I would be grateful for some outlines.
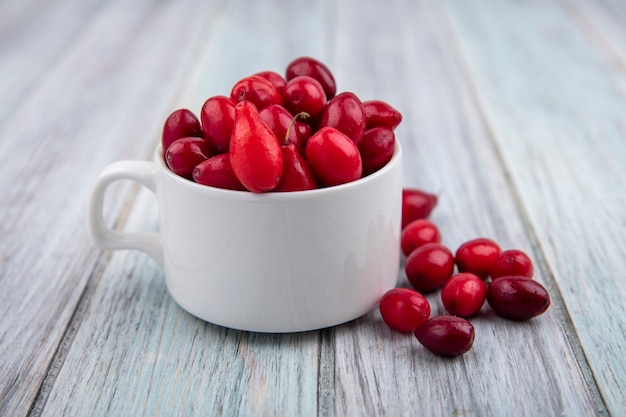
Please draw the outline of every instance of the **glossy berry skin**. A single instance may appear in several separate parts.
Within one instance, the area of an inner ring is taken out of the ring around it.
[[[358,146],[363,162],[363,175],[368,175],[379,170],[387,164],[391,159],[394,153],[396,140],[394,132],[389,127],[375,127],[366,131]]]
[[[369,101],[364,101],[363,104],[365,112],[367,129],[379,126],[384,126],[393,130],[402,122],[402,114],[386,102],[379,100],[371,100]]]
[[[262,120],[256,107],[250,101],[242,101],[235,106],[236,114],[230,144],[230,162],[237,177],[248,191],[259,193],[270,191],[276,187],[280,181],[283,168],[283,160],[281,148],[277,139],[272,131]]]
[[[491,279],[496,279],[505,276],[522,276],[532,278],[534,271],[533,263],[526,253],[520,250],[514,249],[508,250],[502,252],[492,267],[490,273]]]
[[[309,76],[317,80],[322,86],[328,100],[332,98],[336,95],[336,83],[333,75],[326,65],[315,59],[310,57],[299,57],[288,64],[286,71],[286,78],[288,81],[298,76]]]
[[[246,100],[254,104],[259,110],[272,104],[283,104],[283,100],[282,96],[275,86],[269,81],[267,79],[257,75],[252,75],[237,82],[233,87],[231,91],[230,97],[233,102],[236,103]]]
[[[411,223],[401,231],[401,249],[405,256],[409,256],[414,250],[429,243],[441,243],[441,235],[437,226],[429,220],[423,219],[418,219]]]
[[[428,218],[438,202],[438,197],[435,195],[419,189],[411,188],[404,188],[402,192],[402,228],[404,228],[411,222],[415,220]]]
[[[428,350],[436,355],[452,357],[461,355],[467,352],[472,348],[475,338],[475,331],[473,326],[470,322],[463,318],[454,316],[437,316],[428,320],[414,331],[415,336],[420,343]]]
[[[242,191],[246,190],[235,174],[230,163],[230,154],[226,153],[222,153],[214,156],[196,165],[192,173],[194,181],[200,184],[219,188]]]
[[[165,152],[164,156],[166,163],[172,172],[182,177],[191,179],[193,170],[195,166],[212,156],[212,151],[207,141],[201,138],[193,137],[179,138],[171,144]]]
[[[344,92],[337,95],[327,103],[319,122],[319,127],[332,127],[340,131],[350,138],[357,146],[363,138],[366,130],[366,120],[363,105],[359,98],[354,94],[350,92]]]
[[[537,281],[521,276],[509,276],[498,278],[490,283],[487,290],[487,301],[496,314],[507,319],[519,321],[527,320],[542,314],[550,307],[550,298],[546,289]]]
[[[285,78],[281,75],[273,71],[263,71],[255,74],[253,74],[269,80],[284,98],[284,91],[286,84]]]
[[[347,136],[335,129],[330,127],[324,127],[319,130],[308,139],[306,146],[306,151],[307,159],[317,178],[323,184],[329,186],[337,185],[350,182],[361,178],[362,172],[362,164],[360,155],[357,146]]]
[[[386,292],[381,299],[379,305],[379,310],[384,322],[393,330],[401,332],[412,332],[427,320],[430,316],[430,305],[426,298],[418,292],[407,288],[396,288]]]
[[[286,192],[310,190],[318,188],[317,181],[313,172],[294,144],[290,143],[281,147],[283,158],[283,170],[280,183],[274,190],[276,192]]]
[[[294,115],[303,112],[308,113],[309,117],[314,119],[318,117],[324,109],[326,104],[326,96],[321,84],[313,78],[308,76],[298,76],[288,81],[284,91],[285,103],[285,107]]]
[[[450,250],[442,244],[436,243],[429,243],[414,250],[407,258],[405,266],[405,272],[410,283],[418,292],[425,293],[433,291],[444,285],[447,280],[451,277],[454,270],[454,259]]]
[[[302,141],[300,140],[298,131],[295,126],[291,129],[289,129],[293,117],[287,109],[280,105],[271,105],[259,111],[259,114],[261,118],[274,133],[280,144],[284,144],[291,143],[300,148]],[[287,137],[287,132],[290,135]]]
[[[461,317],[470,317],[478,313],[486,300],[487,286],[484,281],[475,275],[470,273],[460,273],[451,277],[444,286],[441,292],[441,298],[443,306],[449,314]]]
[[[202,107],[200,115],[201,116],[202,132],[213,148],[218,153],[225,153],[229,151],[230,141],[235,115],[235,105],[229,97],[223,96],[213,96],[206,100]]]
[[[476,238],[462,244],[457,250],[455,254],[455,262],[459,272],[469,272],[474,274],[483,279],[489,276],[492,267],[495,263],[500,255],[501,251],[500,247],[492,240],[485,238]]]
[[[162,149],[164,153],[175,140],[185,137],[202,137],[202,131],[200,122],[194,113],[187,109],[178,109],[171,113],[167,118],[164,124],[162,134]]]

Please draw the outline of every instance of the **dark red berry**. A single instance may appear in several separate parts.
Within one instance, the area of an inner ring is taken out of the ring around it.
[[[500,247],[492,240],[485,238],[477,238],[466,242],[461,245],[456,252],[455,257],[455,262],[459,272],[469,272],[474,274],[483,279],[488,277],[492,267],[497,260],[501,252]]]
[[[317,80],[323,87],[327,99],[330,99],[334,97],[336,93],[336,85],[335,80],[331,72],[326,65],[315,59],[310,57],[299,57],[287,65],[286,72],[286,78],[288,81],[298,76],[309,76]]]
[[[294,191],[300,191],[316,189],[318,186],[314,173],[308,164],[301,155],[299,151],[293,143],[281,146],[283,157],[283,170],[280,183],[274,190],[275,192]]]
[[[364,101],[363,104],[365,112],[367,129],[379,126],[384,126],[394,130],[399,125],[402,120],[402,114],[386,102],[379,100],[371,100],[369,101]]]
[[[187,109],[178,109],[171,113],[166,120],[163,127],[162,136],[162,149],[164,153],[175,140],[185,137],[202,137],[202,131],[200,122],[194,113]]]
[[[191,179],[194,168],[200,163],[212,156],[212,151],[207,141],[201,138],[193,137],[179,138],[171,144],[165,152],[164,157],[167,164],[171,171],[182,177]]]
[[[193,170],[192,174],[193,178],[197,183],[218,188],[243,191],[245,188],[236,176],[230,163],[230,153],[222,153],[214,156],[198,164]]]
[[[405,266],[405,271],[410,284],[418,291],[424,293],[436,290],[445,284],[446,281],[451,277],[454,270],[454,258],[450,250],[442,244],[436,243],[429,243],[416,249],[408,256]]]
[[[428,243],[441,243],[441,235],[437,226],[429,220],[424,219],[420,219],[412,222],[405,228],[402,230],[401,237],[401,248],[406,257],[407,256],[416,249]]]
[[[418,292],[407,288],[395,288],[385,293],[381,299],[379,305],[379,310],[384,321],[391,329],[401,332],[412,332],[430,317],[430,305],[425,297]]]
[[[511,250],[507,250],[502,252],[492,267],[490,273],[491,279],[496,279],[503,276],[522,276],[530,278],[533,276],[534,272],[533,263],[526,253],[520,250],[513,249]]]
[[[473,326],[470,322],[463,318],[454,316],[437,316],[430,319],[417,328],[414,332],[416,338],[426,349],[435,354],[443,356],[456,356],[461,355],[467,352],[472,348],[475,337],[475,331]]]
[[[392,158],[395,148],[395,144],[396,140],[394,132],[389,127],[376,127],[366,131],[358,146],[363,162],[363,176],[368,175],[380,169],[388,163]]]
[[[213,96],[206,100],[202,107],[201,112],[202,131],[214,150],[218,153],[225,153],[229,151],[230,141],[235,115],[235,106],[231,99],[225,96]]]
[[[508,319],[520,321],[530,319],[544,313],[550,307],[550,298],[546,289],[537,281],[520,276],[511,276],[507,277],[501,277],[493,281],[488,285],[487,294],[487,301],[496,314]]]
[[[272,83],[265,78],[257,75],[252,75],[237,82],[233,87],[231,91],[230,97],[233,102],[249,101],[256,106],[258,110],[259,110],[272,104],[283,104],[283,99],[281,94]]]
[[[362,102],[356,95],[350,92],[342,92],[328,102],[321,116],[319,124],[320,127],[333,127],[348,136],[357,146],[365,134],[366,126],[366,120]]]
[[[406,227],[411,222],[418,219],[425,219],[429,217],[432,211],[437,204],[438,200],[437,196],[421,190],[413,188],[404,188],[402,194],[402,228]]]
[[[469,317],[475,315],[482,307],[486,298],[487,287],[483,280],[471,273],[460,273],[451,277],[444,286],[441,293],[441,299],[445,309],[449,314],[462,317]]]

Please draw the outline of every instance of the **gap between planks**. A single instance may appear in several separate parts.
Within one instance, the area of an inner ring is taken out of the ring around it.
[[[469,91],[494,152],[514,201],[525,231],[537,260],[538,266],[547,285],[551,298],[553,308],[557,309],[559,315],[563,318],[562,325],[578,366],[595,406],[596,414],[603,416],[609,416],[608,407],[598,387],[597,381],[581,343],[557,282],[551,269],[538,236],[528,214],[525,210],[523,200],[515,183],[512,174],[506,165],[488,116],[475,83],[472,82],[472,72],[469,60],[464,52],[463,47],[452,16],[445,3],[441,3],[437,10],[441,15],[442,21],[448,21],[450,42],[455,48],[462,66],[460,71],[465,77],[465,84],[469,86]]]

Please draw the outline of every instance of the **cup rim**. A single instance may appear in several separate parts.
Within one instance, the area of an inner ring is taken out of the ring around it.
[[[342,184],[310,190],[282,192],[276,192],[272,191],[261,193],[256,193],[245,190],[230,190],[197,183],[174,173],[166,165],[163,154],[161,143],[157,146],[154,152],[154,161],[159,170],[163,172],[170,180],[177,182],[180,186],[200,193],[232,198],[271,201],[284,201],[288,200],[310,198],[339,193],[351,189],[363,187],[383,176],[402,160],[402,148],[399,142],[396,140],[393,154],[391,160],[379,170],[357,180]]]

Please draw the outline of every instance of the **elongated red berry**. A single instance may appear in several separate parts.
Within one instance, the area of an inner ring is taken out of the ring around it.
[[[326,127],[320,129],[308,139],[306,146],[306,153],[308,161],[316,176],[323,184],[328,186],[337,185],[350,182],[361,178],[362,172],[362,162],[357,146],[347,136],[335,129],[330,127]]]

